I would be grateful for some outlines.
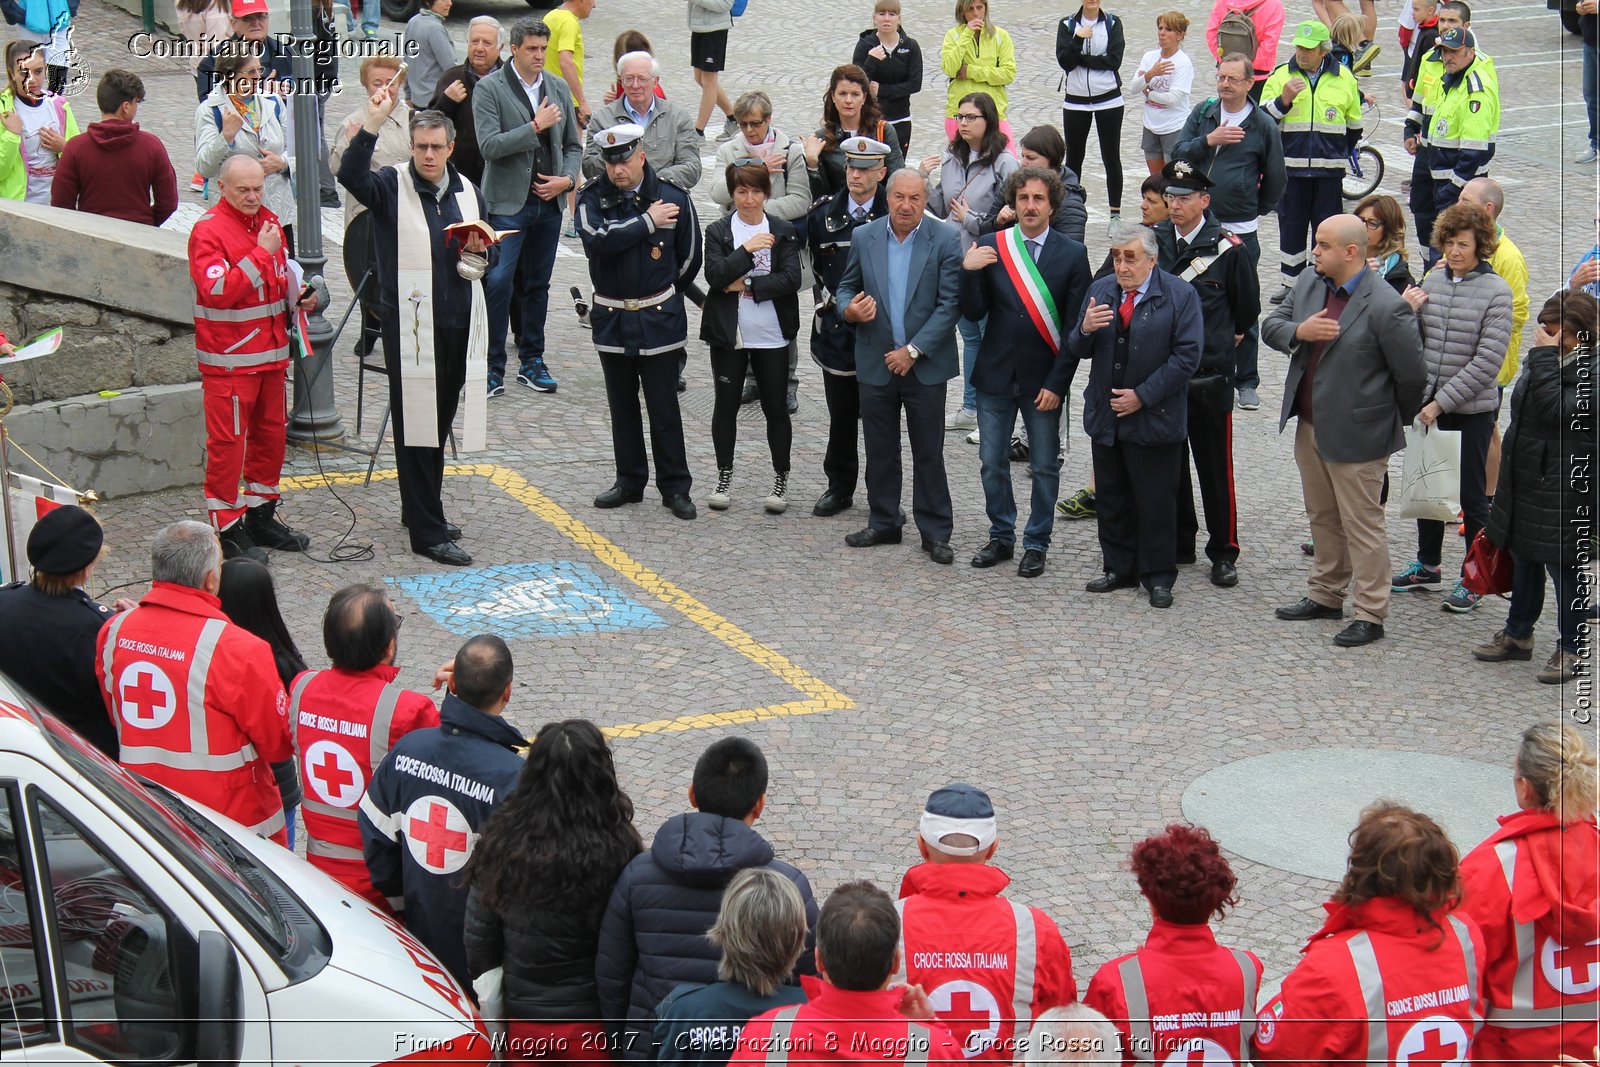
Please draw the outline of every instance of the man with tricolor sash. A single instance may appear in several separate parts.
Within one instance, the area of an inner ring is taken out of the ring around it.
[[[1178,563],[1195,563],[1199,528],[1190,473],[1190,456],[1199,485],[1208,536],[1205,552],[1211,563],[1211,584],[1226,588],[1238,584],[1237,561],[1240,553],[1232,452],[1233,370],[1236,347],[1257,321],[1260,311],[1259,282],[1254,259],[1239,237],[1223,229],[1210,210],[1212,179],[1186,160],[1173,160],[1163,171],[1168,220],[1155,225],[1159,267],[1191,284],[1198,296],[1205,327],[1201,361],[1188,386],[1188,432],[1178,484],[1176,553]]]
[[[1010,471],[1010,439],[1019,413],[1030,440],[1031,505],[1017,574],[1030,578],[1042,575],[1053,529],[1054,505],[1059,490],[1061,401],[1071,382],[1077,361],[1061,358],[1063,329],[1074,320],[1091,280],[1085,246],[1050,225],[1065,192],[1058,175],[1049,169],[1028,167],[1017,171],[1005,184],[1004,199],[1017,215],[1016,225],[979,238],[963,257],[961,314],[973,322],[989,317],[980,352],[973,369],[979,425],[981,477],[990,525],[988,542],[971,560],[972,567],[987,568],[1014,557],[1017,513]]]
[[[470,565],[472,557],[456,543],[462,531],[446,519],[442,502],[443,443],[451,431],[463,387],[467,399],[462,450],[482,450],[485,441],[488,332],[486,303],[481,280],[494,254],[483,231],[471,230],[463,241],[446,228],[487,219],[482,193],[448,163],[456,142],[454,122],[438,111],[417,111],[410,119],[411,161],[373,171],[370,164],[379,133],[400,99],[393,87],[383,87],[371,96],[363,129],[350,139],[337,178],[371,214],[378,310],[391,398],[402,524],[407,527],[412,552],[449,566]]]

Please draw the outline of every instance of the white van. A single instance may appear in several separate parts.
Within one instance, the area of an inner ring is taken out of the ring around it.
[[[430,953],[396,923],[288,851],[169,791],[135,779],[34,703],[20,688],[0,674],[0,1059],[18,1063],[188,1064],[194,1062],[370,1065],[397,1063],[490,1063],[492,1057],[474,1004]]]

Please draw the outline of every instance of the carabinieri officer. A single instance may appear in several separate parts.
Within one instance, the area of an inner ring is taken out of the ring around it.
[[[688,334],[683,293],[698,275],[702,259],[701,233],[689,193],[658,177],[645,156],[642,127],[626,122],[595,134],[606,172],[583,187],[578,200],[578,230],[587,255],[594,291],[591,324],[604,375],[613,433],[616,476],[614,485],[594,499],[597,508],[613,508],[642,500],[649,469],[638,397],[641,387],[649,414],[657,485],[663,503],[678,519],[696,518],[676,390],[678,370]]]

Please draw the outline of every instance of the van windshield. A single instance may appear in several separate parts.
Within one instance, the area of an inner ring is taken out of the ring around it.
[[[291,894],[251,853],[168,789],[138,780],[35,703],[27,701],[46,738],[68,763],[153,835],[221,900],[235,916],[252,928],[260,941],[281,957],[290,947],[291,935],[273,902]]]

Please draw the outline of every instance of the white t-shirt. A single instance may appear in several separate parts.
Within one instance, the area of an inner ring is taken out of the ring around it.
[[[1092,97],[1115,92],[1117,88],[1117,77],[1115,71],[1093,70],[1080,66],[1066,75],[1065,90],[1067,95],[1082,97]],[[1080,24],[1093,26],[1091,36],[1083,42],[1083,54],[1093,56],[1103,56],[1107,53],[1109,38],[1106,19],[1102,16],[1091,23],[1084,19]],[[1124,107],[1121,97],[1115,96],[1097,103],[1064,103],[1063,107],[1068,110],[1091,111]]]
[[[1254,105],[1247,100],[1243,109],[1237,112],[1230,112],[1219,103],[1219,126],[1240,126],[1246,121],[1254,109]],[[1243,220],[1222,220],[1227,230],[1236,234],[1254,233],[1258,230],[1259,223],[1256,217]]]
[[[22,145],[25,163],[28,169],[26,202],[47,205],[51,203],[51,190],[55,168],[59,160],[58,154],[43,147],[39,136],[41,129],[50,128],[64,135],[54,103],[46,96],[36,105],[30,105],[17,98],[15,108],[23,123]]]
[[[1194,76],[1194,68],[1188,56],[1181,49],[1168,58],[1174,69],[1170,73],[1146,80],[1136,76],[1130,84],[1131,91],[1142,94],[1147,87],[1150,95],[1144,95],[1143,126],[1155,134],[1168,134],[1181,131],[1190,112],[1190,99]],[[1163,58],[1159,48],[1146,52],[1135,71],[1148,70]],[[1164,103],[1156,97],[1173,98]]]
[[[741,347],[755,349],[787,348],[787,341],[783,336],[775,305],[772,301],[755,301],[747,289],[740,294],[739,311],[739,324]],[[730,218],[732,229],[732,242],[735,247],[741,247],[754,236],[770,233],[770,227],[765,217],[756,225],[745,224],[735,212]],[[763,249],[754,254],[754,265],[747,278],[771,274],[773,249]]]

